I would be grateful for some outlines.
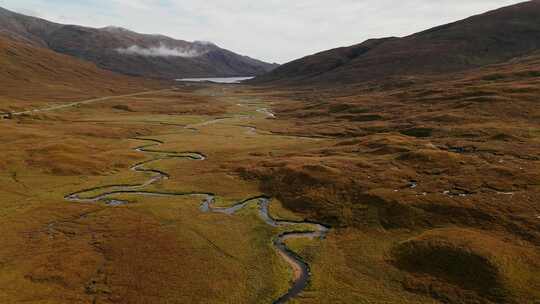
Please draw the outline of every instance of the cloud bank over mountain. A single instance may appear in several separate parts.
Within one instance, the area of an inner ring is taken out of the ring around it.
[[[127,48],[117,48],[116,51],[121,54],[128,55],[136,55],[148,57],[177,57],[190,58],[199,57],[205,53],[196,50],[190,49],[171,48],[162,44],[155,47],[145,48],[135,45],[131,46]]]

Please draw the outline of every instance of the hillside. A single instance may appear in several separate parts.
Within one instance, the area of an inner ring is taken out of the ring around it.
[[[246,180],[260,181],[261,191],[279,199],[284,205],[310,221],[321,222],[340,230],[339,238],[323,254],[308,247],[299,253],[314,265],[324,265],[313,271],[320,281],[314,283],[313,294],[324,296],[324,301],[306,303],[360,303],[359,299],[375,303],[407,303],[397,298],[397,291],[387,286],[399,281],[403,290],[431,297],[438,303],[468,304],[487,303],[535,303],[539,300],[540,230],[540,109],[537,102],[540,91],[540,54],[534,53],[501,64],[416,80],[404,86],[374,83],[357,86],[321,86],[317,89],[265,87],[258,90],[273,93],[274,97],[266,96],[277,118],[257,127],[273,134],[337,140],[334,145],[245,161],[238,170]],[[344,300],[332,293],[335,280],[342,282]],[[378,283],[386,290],[375,296],[370,291]]]
[[[402,38],[373,39],[357,45],[326,51],[291,62],[280,67],[268,74],[257,78],[254,82],[263,83],[333,83],[338,82],[353,83],[414,75],[437,74],[460,71],[505,61],[514,57],[523,55],[540,48],[540,1],[534,0],[492,11],[453,23],[437,27]]]
[[[207,42],[191,42],[173,39],[162,35],[148,35],[136,33],[119,27],[92,28],[73,25],[65,25],[54,23],[41,19],[22,15],[0,8],[0,33],[25,43],[45,47],[57,52],[69,55],[92,62],[102,68],[129,75],[171,79],[187,77],[216,77],[260,75],[274,69],[276,65],[266,63],[261,61],[237,54]]]
[[[0,112],[7,112],[8,110],[24,108],[44,102],[51,102],[72,101],[76,99],[138,91],[142,91],[146,88],[157,87],[157,83],[129,77],[117,74],[97,68],[95,65],[72,57],[56,53],[50,50],[11,40],[0,36],[0,91]]]

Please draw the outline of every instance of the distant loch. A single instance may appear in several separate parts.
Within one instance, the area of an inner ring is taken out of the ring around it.
[[[215,78],[188,78],[176,79],[176,81],[185,82],[205,82],[220,83],[229,84],[240,83],[243,81],[248,80],[253,78],[255,77],[223,77],[221,78],[217,77]]]

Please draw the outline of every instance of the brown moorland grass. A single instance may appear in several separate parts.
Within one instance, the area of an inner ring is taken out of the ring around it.
[[[443,300],[448,297],[461,299],[468,302],[483,301],[483,298],[496,303],[509,302],[515,302],[515,297],[520,298],[524,302],[533,302],[539,298],[537,275],[540,271],[538,261],[538,251],[527,246],[523,246],[521,242],[516,242],[503,235],[494,235],[485,231],[457,228],[447,228],[428,231],[419,236],[396,245],[392,251],[397,266],[412,273],[406,280],[406,287],[415,290],[423,290]],[[452,284],[461,288],[451,288]]]
[[[17,110],[41,107],[47,104],[53,104],[61,102],[70,102],[104,96],[117,95],[154,89],[163,87],[166,83],[123,76],[100,69],[93,64],[45,49],[14,41],[0,35],[0,84],[0,113]]]
[[[262,191],[278,197],[285,206],[309,219],[326,223],[350,235],[349,243],[361,247],[363,239],[355,232],[367,229],[386,231],[380,242],[389,242],[389,246],[377,253],[380,260],[391,255],[399,241],[389,239],[405,230],[411,239],[424,232],[443,227],[452,227],[475,240],[475,250],[468,248],[468,243],[441,234],[447,245],[424,241],[409,252],[411,257],[423,257],[421,280],[415,267],[397,267],[397,279],[405,290],[431,296],[446,303],[527,303],[538,299],[538,255],[532,254],[521,261],[522,252],[537,252],[540,239],[540,204],[540,153],[538,91],[540,63],[537,56],[530,56],[504,64],[444,77],[428,79],[412,78],[406,84],[392,85],[391,83],[325,90],[262,88],[244,92],[254,98],[264,98],[272,103],[279,122],[267,121],[259,126],[275,133],[334,138],[334,145],[266,159],[241,165],[238,170],[246,180],[259,180]],[[494,273],[502,273],[502,279],[494,281],[496,291],[481,287],[466,277],[468,253],[474,251],[475,260],[492,261],[491,249],[495,259],[507,262],[482,263]],[[453,278],[443,259],[430,259],[431,253],[467,262],[451,264],[455,274]],[[378,268],[386,274],[396,273],[394,266]],[[365,271],[366,265],[348,263],[350,268]],[[315,278],[325,272],[314,267]],[[327,258],[314,264],[331,263],[331,257]],[[314,281],[319,287],[330,283]],[[343,253],[343,242],[337,251]],[[351,301],[362,301],[350,296]],[[509,247],[502,251],[497,247]]]
[[[224,303],[270,302],[287,289],[290,271],[269,245],[277,232],[262,224],[252,208],[232,217],[200,213],[198,199],[121,196],[132,203],[118,208],[63,202],[64,195],[92,187],[145,181],[149,176],[128,170],[131,165],[152,156],[131,150],[142,144],[133,137],[163,140],[162,150],[200,152],[209,157],[204,162],[172,159],[152,163],[150,167],[170,173],[170,179],[152,185],[148,190],[171,191],[207,191],[217,193],[219,206],[264,193],[277,199],[271,210],[277,217],[319,221],[333,227],[326,241],[292,240],[287,243],[311,265],[312,276],[307,290],[293,303],[527,303],[538,299],[538,275],[540,151],[539,111],[535,94],[537,61],[534,57],[445,79],[417,80],[407,87],[361,87],[326,91],[269,89],[243,86],[189,86],[150,95],[122,98],[3,121],[0,136],[6,141],[4,157],[0,161],[1,226],[4,237],[0,253],[0,286],[16,286],[0,290],[0,300],[6,302],[85,303],[96,298],[96,303],[182,303],[194,299]],[[492,280],[493,291],[464,276],[469,265]],[[275,120],[255,110],[265,107],[276,113]]]
[[[63,198],[67,194],[93,187],[117,184],[138,184],[148,179],[147,175],[128,170],[131,165],[152,157],[151,153],[141,153],[132,150],[143,143],[133,138],[148,137],[165,141],[159,149],[176,151],[199,150],[209,157],[208,161],[166,160],[152,164],[153,168],[169,172],[171,178],[146,189],[176,192],[187,190],[215,192],[219,197],[219,204],[228,204],[260,194],[257,184],[246,182],[226,168],[240,162],[254,151],[266,156],[279,146],[284,150],[301,147],[304,143],[297,143],[290,138],[271,136],[269,143],[263,140],[266,136],[256,134],[240,124],[245,123],[243,114],[234,111],[238,106],[213,98],[189,94],[191,88],[148,98],[118,99],[4,120],[0,133],[6,144],[1,179],[1,221],[3,237],[0,253],[2,272],[0,280],[6,288],[0,289],[0,301],[4,303],[32,302],[49,303],[182,303],[195,301],[225,303],[271,302],[287,291],[292,275],[288,266],[278,255],[272,245],[272,240],[281,230],[271,228],[259,219],[257,209],[250,208],[234,216],[202,213],[199,208],[202,198],[158,198],[120,195],[115,198],[130,200],[130,205],[109,208],[103,204],[81,204],[65,202]],[[279,216],[292,216],[275,201],[271,209]],[[209,125],[204,123],[225,115],[239,117]],[[123,104],[134,111],[119,111],[110,105]],[[254,109],[250,110],[254,121],[265,118]],[[186,129],[186,125],[199,125],[200,132]],[[166,113],[166,108],[177,109],[175,113]]]

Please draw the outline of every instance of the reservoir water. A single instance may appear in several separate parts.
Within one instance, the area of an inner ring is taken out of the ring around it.
[[[221,78],[217,77],[218,78],[187,78],[177,79],[177,81],[186,82],[206,82],[221,83],[230,84],[237,83],[254,78],[255,77],[225,77]]]

